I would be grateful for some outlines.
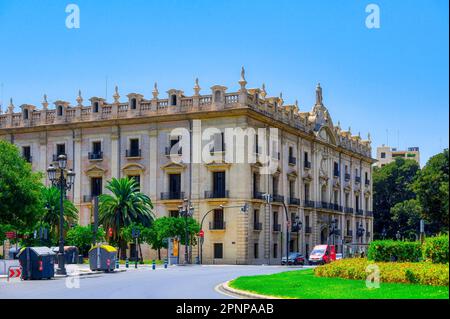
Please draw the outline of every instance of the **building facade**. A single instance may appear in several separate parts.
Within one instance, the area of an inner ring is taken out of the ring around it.
[[[54,101],[55,109],[50,109],[45,95],[41,110],[32,105],[22,105],[20,112],[15,113],[12,100],[6,114],[0,114],[0,138],[17,145],[35,171],[44,171],[60,153],[68,156],[68,166],[73,168],[76,174],[75,185],[68,195],[80,211],[80,223],[84,225],[92,223],[92,197],[104,193],[107,181],[114,177],[132,176],[139,182],[141,191],[149,195],[154,203],[156,216],[177,216],[179,207],[185,198],[189,199],[194,209],[194,218],[200,222],[208,211],[204,224],[203,263],[255,264],[278,264],[286,250],[308,254],[316,244],[336,244],[339,252],[350,253],[365,246],[372,238],[373,221],[372,212],[372,165],[370,136],[366,140],[334,124],[324,104],[320,84],[316,89],[316,102],[311,111],[301,111],[296,103],[291,105],[285,104],[282,97],[268,97],[264,87],[249,89],[243,69],[237,92],[228,92],[225,86],[214,85],[208,94],[201,94],[197,79],[195,83],[193,96],[185,96],[182,90],[170,89],[165,98],[160,98],[156,83],[150,100],[140,94],[130,93],[125,101],[121,101],[117,86],[111,104],[102,98],[94,97],[85,104],[80,92],[75,106],[65,101]],[[244,155],[254,161],[227,160],[227,155],[236,150],[244,150]],[[246,132],[242,144],[233,145],[237,128]],[[144,254],[151,259],[156,253],[147,247]],[[192,247],[192,257],[199,255],[199,247]],[[295,221],[301,221],[301,230],[292,227]],[[249,206],[248,212],[242,212],[241,208],[246,202]],[[263,139],[260,132],[266,132],[270,138]],[[226,132],[234,129],[234,137]],[[265,194],[271,194],[268,202]],[[183,257],[183,246],[179,253]]]
[[[376,165],[379,167],[382,167],[392,162],[397,158],[411,159],[416,161],[420,165],[420,152],[419,147],[408,147],[407,150],[399,150],[396,148],[392,148],[383,144],[381,147],[377,147],[377,161]]]

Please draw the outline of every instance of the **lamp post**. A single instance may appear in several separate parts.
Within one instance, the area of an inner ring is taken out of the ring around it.
[[[357,235],[360,239],[360,245],[362,245],[362,238],[364,234],[365,230],[363,227],[363,226],[362,222],[361,222],[358,227],[357,231]],[[361,252],[361,248],[360,246],[360,250]]]
[[[397,231],[396,235],[396,239],[399,240],[401,239],[401,236],[400,231]]]
[[[194,210],[193,206],[191,206],[190,202],[188,199],[184,199],[183,204],[184,205],[179,206],[179,215],[185,218],[185,258],[184,263],[185,265],[189,263],[189,253],[188,249],[189,245],[189,241],[188,222],[188,216],[189,218],[193,216]]]
[[[56,162],[48,167],[47,171],[48,177],[52,184],[52,186],[57,187],[60,191],[60,209],[59,232],[59,242],[58,263],[57,274],[66,275],[65,263],[64,256],[64,240],[63,236],[64,218],[64,209],[63,204],[66,193],[66,191],[70,190],[74,182],[75,177],[75,173],[71,169],[67,169],[67,159],[66,155],[59,155]]]
[[[297,232],[298,250],[299,253],[300,251],[299,247],[300,239],[300,232],[302,228],[302,222],[300,221],[300,217],[297,215],[296,215],[292,226],[292,230],[295,232]]]

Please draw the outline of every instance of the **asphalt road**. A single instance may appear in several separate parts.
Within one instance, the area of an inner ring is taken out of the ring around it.
[[[270,274],[284,271],[300,269],[298,267],[268,266],[244,266],[222,265],[199,266],[172,266],[167,269],[161,268],[154,270],[148,267],[142,268],[137,270],[131,269],[125,272],[93,275],[79,277],[78,285],[74,277],[58,278],[52,280],[22,281],[17,280],[9,282],[0,279],[0,299],[48,299],[86,299],[98,298],[169,299],[224,299],[233,298],[215,290],[217,285],[240,276],[263,274]]]

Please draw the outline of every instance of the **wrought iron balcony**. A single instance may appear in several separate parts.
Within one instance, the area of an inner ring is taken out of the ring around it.
[[[216,220],[212,222],[209,222],[209,229],[212,230],[225,230],[226,228],[226,222],[221,220]]]
[[[304,168],[306,169],[310,169],[311,167],[311,162],[309,161],[304,161]]]
[[[345,173],[344,177],[345,179],[345,181],[350,181],[351,176],[350,175],[349,173]]]
[[[333,176],[335,177],[339,177],[340,175],[338,170],[334,170],[333,172]]]
[[[101,151],[99,152],[89,152],[88,155],[88,159],[91,160],[99,160],[103,159],[103,152]]]
[[[370,185],[370,179],[365,179],[365,185],[368,186]]]
[[[373,217],[373,211],[370,211],[366,210],[365,213],[365,215],[369,217]]]
[[[355,179],[355,183],[361,183],[361,177],[360,176],[356,176]]]
[[[262,229],[262,223],[260,222],[254,222],[253,229],[253,230],[257,231],[261,231]]]
[[[312,226],[306,226],[305,228],[305,232],[306,234],[310,234],[312,230],[311,227]]]
[[[334,211],[338,211],[341,212],[342,210],[342,206],[334,203],[332,204],[332,208]]]
[[[274,224],[273,226],[273,230],[274,232],[278,232],[281,231],[281,224]]]
[[[356,215],[361,216],[363,215],[363,210],[361,209],[356,209],[355,212]]]
[[[141,149],[128,149],[130,150],[126,150],[126,156],[127,158],[134,157],[141,157]]]
[[[184,193],[184,192],[179,191],[181,192],[161,192],[161,200],[174,200],[183,199],[185,198]]]
[[[264,200],[265,198],[264,199],[264,194],[263,192],[255,191],[253,193],[253,199],[257,199]]]
[[[300,205],[300,199],[292,197],[290,197],[289,200],[289,204],[292,205]]]
[[[229,196],[229,191],[227,190],[221,191],[216,190],[212,191],[205,191],[205,197],[206,199],[219,198],[228,198]]]
[[[273,202],[284,202],[284,196],[276,194],[272,195]]]
[[[292,165],[296,165],[296,158],[292,156],[289,156],[288,161],[289,164]]]
[[[165,155],[167,155],[168,156],[172,154],[177,155],[182,155],[182,149],[180,146],[175,152],[171,153],[171,151],[172,147],[166,147],[165,150]]]
[[[314,201],[308,200],[304,200],[303,203],[303,207],[305,207],[314,208],[315,206]]]
[[[353,208],[351,207],[345,207],[344,210],[345,213],[348,214],[353,214]]]

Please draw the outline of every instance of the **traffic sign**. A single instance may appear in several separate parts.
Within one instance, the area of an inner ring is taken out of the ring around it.
[[[112,238],[113,232],[112,228],[109,228],[108,231],[108,235],[110,238],[111,236]]]
[[[8,270],[8,282],[10,278],[19,278],[21,275],[22,271],[20,267],[11,266]]]
[[[199,234],[200,235],[198,236],[203,238],[204,236],[204,231],[202,230],[200,230]]]
[[[9,232],[5,232],[5,236],[9,239],[13,239],[17,237],[17,236],[16,232],[12,231],[7,231]]]

